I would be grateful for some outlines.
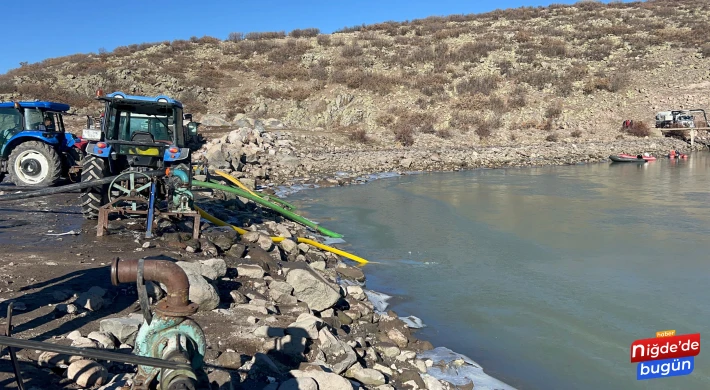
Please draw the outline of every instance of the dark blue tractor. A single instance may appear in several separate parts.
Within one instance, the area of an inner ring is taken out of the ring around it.
[[[113,183],[84,189],[82,193],[82,211],[86,219],[96,218],[100,207],[110,202],[118,196],[135,197],[148,188],[150,180],[146,176],[141,176],[141,172],[175,168],[187,173],[191,182],[191,152],[190,145],[196,137],[196,127],[193,123],[183,124],[183,105],[178,101],[162,95],[154,97],[128,95],[121,92],[116,92],[104,95],[100,90],[96,98],[104,103],[104,112],[100,129],[85,129],[82,135],[83,140],[88,142],[85,149],[86,155],[82,162],[81,182],[85,182],[102,179],[106,177],[120,175]]]
[[[60,103],[41,101],[32,102],[0,102],[0,183],[8,173],[10,180],[19,186],[45,187],[54,185],[74,172],[78,172],[82,152],[79,146],[81,139],[65,131],[63,117],[71,107]]]

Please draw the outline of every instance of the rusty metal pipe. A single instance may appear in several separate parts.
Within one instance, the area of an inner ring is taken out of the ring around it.
[[[158,307],[163,312],[170,312],[172,316],[178,316],[194,314],[194,304],[190,304],[189,299],[189,281],[187,276],[183,269],[174,262],[165,260],[154,260],[144,259],[143,274],[144,280],[165,284],[167,296]],[[111,280],[113,285],[116,286],[121,283],[129,283],[136,282],[138,271],[138,259],[122,260],[117,258],[112,262],[111,269]]]

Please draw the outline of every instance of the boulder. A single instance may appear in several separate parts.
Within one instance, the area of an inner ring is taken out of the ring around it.
[[[67,377],[82,387],[91,387],[103,385],[107,382],[108,374],[105,368],[101,365],[91,360],[81,359],[83,360],[77,360],[70,364],[67,370]]]
[[[294,288],[294,296],[299,300],[307,303],[310,309],[320,311],[330,308],[339,300],[341,296],[339,291],[328,283],[321,277],[310,271],[305,269],[293,269],[287,273],[286,282]]]
[[[296,378],[312,378],[318,383],[318,389],[339,390],[353,390],[352,384],[346,379],[336,374],[312,370],[307,371],[293,370],[289,373]]]
[[[100,332],[107,333],[112,335],[121,343],[132,344],[139,329],[142,324],[142,320],[137,318],[127,317],[121,318],[111,318],[100,320]]]

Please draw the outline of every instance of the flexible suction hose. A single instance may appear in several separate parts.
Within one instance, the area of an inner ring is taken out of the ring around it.
[[[320,233],[333,238],[342,238],[343,236],[320,226],[314,222],[309,220],[290,211],[284,209],[258,196],[253,195],[246,191],[240,189],[219,184],[193,180],[192,185],[195,186],[219,190],[235,194],[237,195],[251,200],[275,211],[284,216],[292,220],[303,224],[316,230]]]
[[[0,196],[0,201],[7,201],[25,199],[75,191],[87,188],[99,186],[106,184],[110,184],[118,175],[115,176],[107,177],[97,180],[95,180],[56,187],[50,187],[39,190],[27,192],[10,194]],[[150,177],[158,177],[165,176],[165,171],[161,170],[152,171],[141,172]]]
[[[307,244],[339,255],[348,258],[361,264],[367,264],[368,260],[338,249],[320,243],[309,239],[297,237],[297,242]],[[194,206],[201,216],[211,222],[219,226],[229,226],[240,234],[243,235],[249,232],[248,231],[227,223],[209,214],[197,206]],[[276,243],[281,242],[286,238],[282,237],[271,237],[272,241]]]
[[[277,197],[264,194],[255,193],[248,188],[232,176],[224,172],[219,170],[215,170],[214,173],[224,178],[232,183],[236,185],[243,190],[244,190],[255,196],[260,197],[268,201],[271,201],[279,204],[285,208],[293,211],[296,207],[285,201]]]

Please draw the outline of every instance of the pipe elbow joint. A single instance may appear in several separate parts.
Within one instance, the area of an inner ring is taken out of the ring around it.
[[[143,277],[145,281],[151,281],[164,284],[166,288],[167,297],[159,302],[156,309],[160,314],[173,317],[183,317],[194,314],[197,310],[197,305],[189,302],[189,280],[184,270],[174,262],[165,260],[147,260],[143,259]],[[137,281],[138,275],[139,259],[122,260],[117,258],[112,262],[111,269],[111,280],[113,285],[116,286],[122,283],[132,283]]]

